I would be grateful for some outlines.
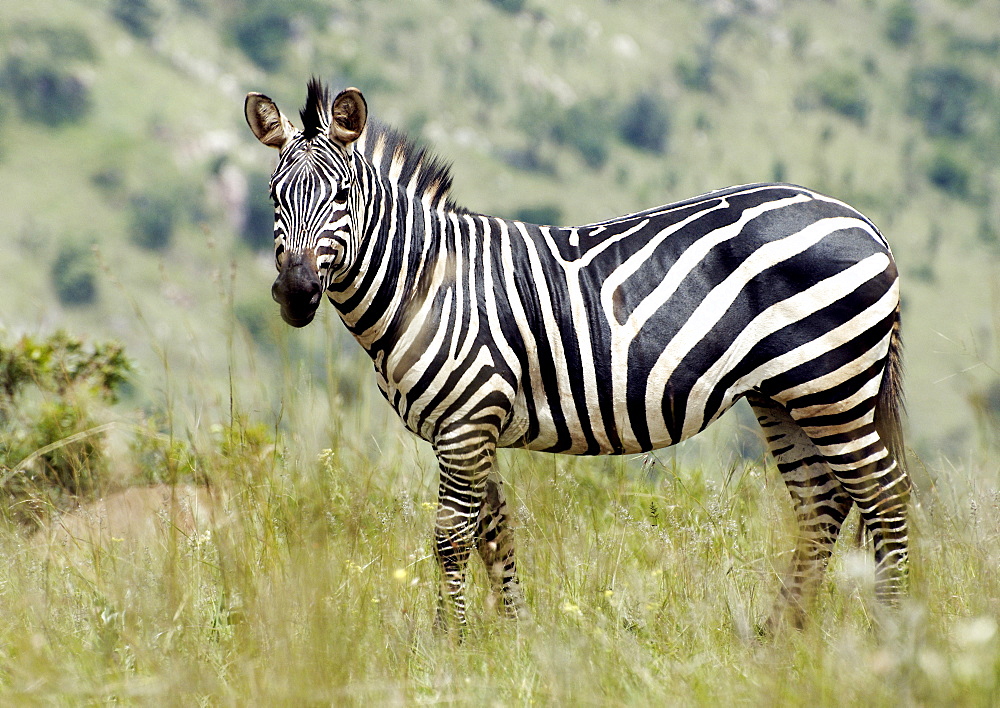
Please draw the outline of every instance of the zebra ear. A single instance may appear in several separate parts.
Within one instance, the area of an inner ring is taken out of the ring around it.
[[[333,119],[330,129],[331,137],[345,145],[349,145],[359,138],[365,127],[367,118],[367,104],[361,92],[355,88],[347,88],[338,94],[333,103]]]
[[[250,93],[246,95],[245,106],[245,114],[247,122],[257,139],[265,145],[280,149],[291,137],[295,131],[295,127],[280,111],[270,98],[260,93]]]

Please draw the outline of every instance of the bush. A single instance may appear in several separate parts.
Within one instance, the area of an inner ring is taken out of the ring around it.
[[[45,27],[22,26],[14,29],[2,71],[2,84],[18,107],[23,118],[52,127],[77,122],[87,115],[91,108],[91,96],[89,83],[85,78],[87,68],[96,58],[96,52],[87,35],[76,29]]]
[[[282,326],[278,317],[278,308],[270,298],[262,295],[239,300],[234,306],[234,314],[237,320],[243,327],[257,346],[268,353],[274,353],[279,338],[277,330]]]
[[[552,129],[553,136],[557,141],[574,149],[578,152],[589,167],[598,169],[604,165],[607,159],[607,141],[613,133],[613,113],[608,110],[607,102],[602,99],[593,99],[577,104],[568,109],[555,124]]]
[[[525,0],[488,0],[494,5],[500,9],[511,14],[515,14],[524,9],[525,4]]]
[[[153,194],[146,193],[133,197],[130,206],[130,239],[136,245],[149,250],[164,250],[170,245],[177,219],[177,199],[171,195]]]
[[[126,28],[131,34],[140,39],[148,40],[155,34],[155,26],[159,19],[160,13],[150,0],[113,0],[110,10],[112,16]]]
[[[283,63],[288,43],[292,35],[292,26],[290,16],[281,9],[264,6],[240,15],[234,20],[231,31],[236,44],[244,54],[262,69],[272,71],[280,68]]]
[[[866,120],[869,109],[869,105],[861,78],[857,73],[847,70],[831,70],[823,73],[812,82],[810,88],[819,105],[862,124]]]
[[[242,240],[255,251],[262,251],[273,247],[274,241],[274,208],[268,196],[268,188],[269,178],[262,173],[254,173],[250,180],[247,196],[244,219],[240,235]]]
[[[976,102],[982,89],[978,80],[964,68],[956,65],[935,65],[913,69],[908,82],[908,113],[922,121],[926,132],[933,136],[963,137],[968,133]]]
[[[707,48],[700,48],[697,53],[696,57],[678,60],[676,67],[676,72],[682,84],[689,89],[706,92],[711,92],[713,87],[712,79],[715,66],[711,50]]]
[[[97,300],[98,293],[95,261],[90,248],[84,245],[71,243],[61,246],[51,266],[51,276],[56,295],[61,304],[69,306],[80,306],[92,304]]]
[[[666,103],[657,95],[646,91],[636,95],[632,101],[623,111],[620,119],[619,132],[624,141],[638,148],[661,154],[666,149],[670,128],[670,121]]]
[[[525,206],[518,209],[514,216],[516,220],[528,223],[544,225],[559,225],[562,221],[562,210],[558,205],[552,204],[545,205]]]
[[[927,169],[928,180],[937,187],[949,194],[961,198],[969,197],[971,180],[971,171],[967,164],[951,151],[941,150],[934,155]]]
[[[103,472],[103,433],[91,413],[95,403],[114,403],[132,367],[121,346],[115,343],[96,344],[89,348],[79,339],[58,331],[47,339],[38,340],[25,336],[12,346],[0,343],[0,474],[2,491],[16,508],[14,517],[27,521],[35,511],[59,504],[69,497],[88,493],[100,483]]]
[[[910,44],[916,35],[918,23],[918,15],[913,3],[909,0],[900,0],[892,5],[888,10],[885,33],[890,42],[898,46],[905,46]]]

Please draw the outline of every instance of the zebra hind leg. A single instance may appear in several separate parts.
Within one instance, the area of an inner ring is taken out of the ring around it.
[[[864,524],[873,542],[876,569],[875,584],[876,597],[886,606],[895,608],[908,589],[908,543],[907,514],[911,486],[908,477],[872,423],[863,423],[850,430],[841,425],[830,426],[822,416],[796,419],[827,460],[839,482],[858,507]]]
[[[529,615],[516,572],[513,533],[509,523],[509,513],[501,479],[494,473],[487,479],[485,494],[478,519],[476,535],[477,550],[485,565],[491,582],[491,592],[490,601],[509,617],[527,619]]]
[[[852,501],[833,474],[814,443],[781,406],[765,399],[751,400],[751,404],[781,476],[791,496],[798,527],[796,543],[790,568],[783,579],[780,593],[764,628],[765,632],[772,633],[787,618],[797,628],[803,627],[809,603],[824,575],[827,564],[843,523],[852,505]]]

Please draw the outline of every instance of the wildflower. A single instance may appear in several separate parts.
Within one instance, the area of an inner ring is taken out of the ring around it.
[[[394,571],[393,575],[394,579],[398,582],[403,582],[407,579],[408,575],[408,571],[404,568],[399,568]]]
[[[578,605],[573,603],[569,601],[563,603],[561,608],[564,613],[569,614],[573,614],[578,616],[582,616],[582,613]]]

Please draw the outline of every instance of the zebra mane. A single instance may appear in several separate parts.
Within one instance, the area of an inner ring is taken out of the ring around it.
[[[465,209],[455,204],[450,195],[452,184],[451,165],[433,154],[428,148],[419,144],[400,131],[376,120],[369,120],[362,141],[361,149],[363,154],[381,175],[388,177],[398,185],[408,188],[413,184],[415,195],[429,201],[434,208],[443,205],[445,210],[466,213]]]
[[[311,139],[320,134],[328,131],[331,123],[332,115],[332,100],[329,89],[318,79],[314,77],[307,83],[307,96],[306,103],[300,111],[300,117],[303,124],[302,134],[304,138]]]
[[[401,132],[376,120],[370,120],[358,145],[364,155],[380,174],[405,187],[415,184],[415,195],[429,200],[434,207],[443,205],[446,210],[465,213],[464,209],[456,205],[450,197],[452,183],[451,166]],[[300,112],[303,137],[310,139],[329,131],[332,118],[332,107],[333,97],[328,87],[316,78],[308,81],[306,102]]]

